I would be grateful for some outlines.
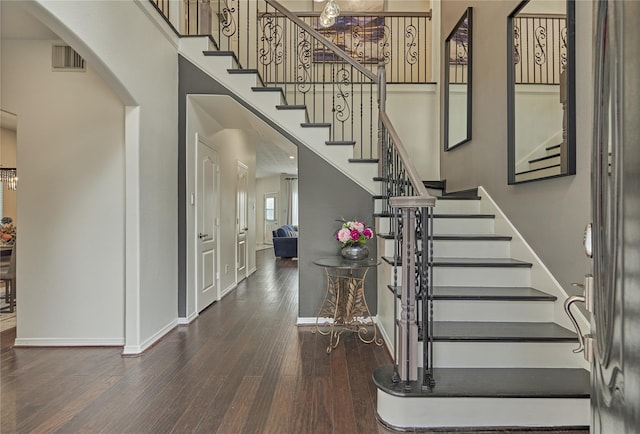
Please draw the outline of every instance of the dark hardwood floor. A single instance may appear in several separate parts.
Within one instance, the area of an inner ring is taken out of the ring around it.
[[[121,348],[12,348],[16,329],[2,332],[1,377],[1,432],[80,433],[211,433],[344,434],[355,433],[370,434],[391,432],[376,422],[375,411],[376,390],[370,377],[374,368],[391,362],[386,349],[362,343],[348,333],[331,355],[326,355],[327,337],[311,333],[311,328],[296,328],[298,275],[296,261],[275,259],[271,250],[258,251],[258,271],[239,285],[237,289],[207,309],[190,325],[176,328],[140,357],[120,357]],[[324,283],[318,281],[318,290],[322,290]]]

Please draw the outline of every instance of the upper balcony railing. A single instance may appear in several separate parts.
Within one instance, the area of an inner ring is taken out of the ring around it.
[[[312,27],[318,29],[325,37],[333,42],[375,74],[379,63],[384,63],[387,75],[387,83],[392,84],[408,83],[413,84],[432,82],[431,71],[431,12],[373,12],[369,13],[355,12],[342,12],[334,25],[325,29],[318,24],[319,13],[308,13],[298,12],[297,15]]]
[[[565,69],[567,60],[567,32],[566,17],[562,15],[532,15],[522,14],[514,18],[514,38],[515,84],[535,84],[560,85],[560,72]]]

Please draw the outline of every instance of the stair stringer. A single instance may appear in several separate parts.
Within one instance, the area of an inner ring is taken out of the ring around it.
[[[554,307],[554,322],[568,329],[573,331],[574,327],[564,310],[564,302],[569,296],[535,252],[483,187],[478,186],[478,195],[482,198],[480,202],[481,212],[495,214],[495,228],[497,233],[511,236],[511,255],[525,261],[533,264],[530,277],[532,286],[557,297]],[[579,310],[572,310],[582,330],[590,330],[589,322]],[[584,368],[590,370],[590,365],[585,361]]]
[[[377,164],[350,163],[348,158],[353,158],[353,148],[349,146],[328,146],[324,143],[329,140],[329,133],[327,128],[303,128],[300,124],[305,122],[303,110],[279,110],[275,107],[282,103],[278,92],[254,92],[251,88],[257,85],[249,76],[228,74],[227,69],[235,67],[231,62],[231,58],[222,56],[205,56],[203,52],[209,50],[209,39],[205,37],[180,38],[179,53],[227,89],[232,97],[298,146],[304,146],[309,149],[356,183],[373,195],[377,192],[375,179],[378,169]]]

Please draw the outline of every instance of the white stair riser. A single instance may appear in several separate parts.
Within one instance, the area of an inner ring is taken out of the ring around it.
[[[384,205],[384,200],[382,199],[375,199],[374,202],[374,213],[381,213]]]
[[[547,159],[534,162],[529,164],[529,168],[530,170],[534,170],[556,165],[560,164],[560,156],[555,157]]]
[[[494,234],[494,219],[484,218],[434,218],[434,224],[433,226],[434,234]]]
[[[306,121],[305,110],[288,110],[276,109],[278,113],[278,117],[280,118],[282,122],[288,125],[296,125],[298,126]]]
[[[553,147],[550,149],[545,149],[545,155],[552,155],[557,154],[562,151],[560,151],[560,147]]]
[[[434,213],[439,214],[471,214],[480,212],[480,200],[437,200]]]
[[[434,343],[434,367],[465,368],[479,367],[492,368],[586,368],[582,354],[577,355],[571,351],[578,346],[577,342],[459,342],[439,341]],[[422,343],[419,343],[419,366],[422,366]]]
[[[441,286],[498,286],[502,287],[507,286],[530,286],[530,269],[518,267],[509,268],[501,267],[434,267],[434,285]]]
[[[233,84],[234,88],[238,87],[245,88],[255,87],[258,86],[257,81],[257,74],[229,74],[228,83]]]
[[[434,240],[433,245],[434,257],[451,258],[463,258],[474,257],[497,258],[508,258],[510,254],[510,245],[509,241],[503,240],[477,241],[479,240]],[[378,255],[393,257],[395,249],[395,240],[391,239],[384,239],[383,249],[378,251]]]
[[[553,303],[542,301],[505,301],[485,300],[481,301],[477,300],[436,300],[434,303],[434,320],[439,321],[473,321],[496,322],[553,322]]]
[[[391,219],[387,217],[377,217],[376,220],[376,228],[377,232],[382,233],[389,233],[390,231],[390,223]]]
[[[417,428],[474,427],[505,427],[524,426],[529,427],[546,426],[563,427],[588,426],[590,422],[590,402],[588,398],[519,398],[515,399],[503,398],[460,398],[444,397],[406,398],[393,395],[377,390],[377,412],[381,420],[392,427],[400,428],[409,427]]]
[[[462,257],[508,258],[510,255],[510,242],[505,240],[434,240],[433,245],[434,257]]]

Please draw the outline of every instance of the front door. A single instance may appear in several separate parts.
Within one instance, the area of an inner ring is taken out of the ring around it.
[[[592,385],[592,434],[640,433],[640,142],[640,33],[636,30],[640,18],[640,1],[602,1],[597,4],[595,68],[595,114],[593,168],[592,172],[594,303],[591,319],[591,336],[593,340]]]
[[[240,281],[246,277],[247,271],[247,243],[248,221],[248,167],[244,164],[238,161],[237,172],[237,239],[237,280]]]
[[[264,244],[272,244],[273,232],[275,230],[278,228],[278,218],[277,220],[278,212],[278,193],[266,193],[264,196]]]
[[[197,307],[198,313],[218,299],[219,278],[218,267],[218,241],[219,201],[218,196],[219,174],[218,157],[216,152],[200,139],[198,143],[197,160],[198,161],[196,195],[197,199],[196,226],[198,231],[197,248]]]

